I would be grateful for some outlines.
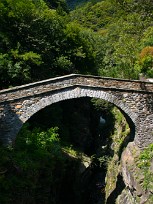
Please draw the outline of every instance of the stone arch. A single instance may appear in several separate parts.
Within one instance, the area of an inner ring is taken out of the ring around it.
[[[20,120],[24,123],[33,115],[42,109],[52,104],[62,101],[70,99],[72,99],[84,97],[97,98],[102,99],[114,104],[116,106],[123,112],[125,116],[127,115],[130,119],[134,125],[137,118],[137,115],[133,112],[130,109],[126,103],[120,100],[114,95],[110,93],[101,90],[95,89],[97,88],[86,87],[76,86],[78,87],[74,87],[63,89],[45,96],[37,102],[32,104],[20,117]]]

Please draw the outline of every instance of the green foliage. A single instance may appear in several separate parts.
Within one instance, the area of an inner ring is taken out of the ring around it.
[[[44,149],[48,151],[52,151],[51,150],[52,145],[54,145],[59,142],[59,140],[57,132],[58,128],[57,127],[48,129],[46,132],[41,131],[40,128],[36,128],[31,132],[27,127],[27,125],[25,125],[21,130],[19,136],[18,134],[18,139],[21,135],[21,137],[20,139],[16,141],[16,145],[20,147],[22,150],[24,147],[28,148],[32,148],[31,150],[37,149],[38,148]]]
[[[143,48],[153,45],[153,33],[151,24],[152,20],[152,4],[151,0],[145,0],[146,3],[136,0],[125,1],[115,0],[94,0],[83,4],[72,11],[68,12],[65,0],[56,0],[52,1],[48,0],[40,0],[36,1],[28,0],[17,0],[13,1],[9,0],[2,0],[0,3],[0,22],[1,26],[0,37],[0,72],[1,88],[22,84],[61,75],[72,73],[78,73],[99,75],[113,77],[133,79],[138,79],[139,74],[142,72],[148,77],[152,77],[151,59],[147,57],[144,61],[143,65],[139,63],[139,54]],[[77,3],[75,0],[67,3]]]
[[[89,74],[87,73],[93,74],[97,74],[97,68],[98,70],[97,64],[97,60],[99,64],[99,54],[102,53],[100,47],[102,41],[103,40],[99,39],[99,35],[93,33],[89,30],[85,29],[78,24],[74,22],[71,22],[66,25],[65,33],[66,35],[67,43],[65,49],[69,58],[73,64],[73,72],[80,73]]]
[[[63,71],[63,72],[67,72],[65,71],[70,72],[71,72],[71,71],[73,68],[73,64],[67,56],[61,56],[57,58],[56,57],[54,64],[57,68],[61,70],[61,75],[62,73],[62,69]]]
[[[110,158],[109,157],[105,155],[106,156],[101,156],[97,158],[99,162],[99,166],[102,167],[103,167],[107,168],[109,161]]]
[[[104,29],[110,21],[114,18],[114,14],[116,10],[116,9],[112,3],[113,2],[108,1],[104,1],[96,2],[90,1],[83,6],[82,6],[71,12],[71,19],[76,21],[85,27],[88,27],[94,30],[95,31],[97,31],[101,29]]]
[[[137,69],[139,69],[141,73],[144,73],[142,74],[148,77],[153,77],[153,46],[146,46],[148,47],[144,47],[141,52],[139,58],[139,59],[136,64],[135,67],[136,65]]]
[[[144,176],[143,185],[144,189],[147,190],[152,189],[153,187],[153,174],[150,168],[151,167],[151,163],[153,158],[153,144],[150,144],[148,147],[141,152],[139,159],[137,164],[138,166],[142,171]]]
[[[144,25],[141,23],[139,14],[130,14],[123,18],[121,18],[116,22],[114,22],[109,25],[108,33],[106,37],[107,41],[106,54],[104,58],[105,68],[100,70],[100,74],[104,74],[109,76],[123,78],[133,79],[134,78],[138,78],[138,74],[139,74],[138,70],[134,68],[135,63],[137,59],[137,54],[139,51],[139,43],[142,30],[142,29]]]
[[[61,149],[59,137],[57,132],[58,128],[51,128],[44,132],[37,128],[32,131],[28,130],[27,126],[24,126],[18,136],[15,147],[11,148],[12,147],[1,147],[0,150],[1,155],[0,168],[0,203],[30,203],[54,203],[54,200],[56,200],[56,189],[54,189],[54,185],[57,186],[59,185],[59,181],[64,174],[65,167],[63,154]],[[64,169],[62,171],[58,170],[59,167]]]
[[[152,0],[123,0],[125,1],[119,0],[115,0],[121,7],[123,9],[127,12],[132,12],[130,13],[136,12],[140,13],[142,16],[142,20],[145,20],[147,18],[152,18],[152,13],[153,7]]]
[[[141,42],[142,44],[142,46],[143,48],[147,46],[153,46],[153,27],[151,26],[150,26],[144,31]]]
[[[70,18],[59,15],[59,10],[50,9],[44,2],[43,0],[35,1],[29,0],[27,1],[19,0],[14,1],[4,0],[0,4],[0,21],[1,25],[0,38],[0,52],[2,60],[0,70],[1,87],[6,87],[12,85],[17,85],[39,80],[59,75],[77,72],[82,73],[97,73],[101,50],[100,48],[101,42],[99,36],[75,23],[69,22]]]
[[[62,148],[64,152],[68,153],[67,154],[77,158],[78,152],[75,150],[74,149],[72,145],[68,146],[66,146]]]
[[[122,113],[115,107],[114,107],[112,111],[115,117],[115,125],[113,134],[111,136],[113,141],[113,145],[112,147],[114,151],[115,154],[120,154],[121,149],[124,142],[126,138],[126,136],[127,138],[130,132],[130,129],[128,124]]]
[[[71,20],[74,21],[74,20],[81,24],[98,32],[103,40],[101,44],[103,51],[100,56],[101,58],[98,62],[98,74],[100,75],[113,77],[133,79],[138,79],[139,75],[141,71],[137,64],[138,55],[141,48],[142,42],[145,42],[143,37],[142,37],[149,27],[151,22],[152,16],[150,8],[152,8],[152,3],[149,1],[147,1],[147,6],[141,2],[136,0],[126,1],[106,0],[95,3],[90,2],[79,8],[71,12]],[[152,36],[152,31],[148,29],[148,35]],[[147,43],[151,42],[151,38],[149,38]],[[150,72],[147,76],[151,76]]]
[[[148,56],[144,57],[140,64],[139,64],[141,72],[145,74],[145,76],[152,78],[153,78],[153,56]]]
[[[92,97],[91,101],[96,110],[100,111],[104,111],[105,110],[109,111],[113,108],[113,104],[112,104],[109,102],[101,99],[93,98]]]
[[[19,51],[17,50],[12,50],[6,54],[4,54],[0,53],[0,67],[1,79],[3,84],[7,83],[10,85],[15,84],[13,83],[18,84],[18,80],[20,84],[22,83],[29,82],[31,78],[30,70],[32,65],[38,65],[38,67],[41,63],[41,59],[40,55],[37,54],[32,52],[27,52],[23,54],[19,54]]]
[[[42,0],[37,1],[27,0],[29,1],[17,0],[15,1],[3,0],[0,5],[0,21],[1,25],[0,40],[1,47],[0,50],[1,55],[5,57],[5,65],[4,62],[1,71],[2,75],[1,76],[5,75],[5,79],[1,80],[2,86],[12,85],[16,85],[25,83],[42,78],[47,77],[47,73],[46,67],[50,62],[48,61],[46,66],[47,55],[51,59],[52,53],[57,47],[57,39],[59,42],[61,32],[58,31],[61,29],[62,24],[60,23],[60,19],[54,10],[50,10]],[[7,62],[6,59],[6,54],[7,56]]]
[[[109,159],[107,163],[107,172],[105,180],[106,182],[106,186],[105,190],[106,194],[106,199],[110,196],[114,189],[116,189],[117,181],[118,176],[120,171],[120,157],[124,146],[130,132],[129,126],[126,120],[120,110],[115,107],[112,110],[112,114],[113,112],[115,122],[113,132],[110,137],[111,137],[112,140],[111,145],[111,150],[113,150],[113,153]]]
[[[59,9],[61,8],[63,11],[68,12],[68,8],[65,0],[44,0],[50,8]]]

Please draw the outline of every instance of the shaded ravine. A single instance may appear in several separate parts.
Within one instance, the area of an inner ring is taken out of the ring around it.
[[[32,127],[36,126],[38,127],[47,128],[51,126],[58,126],[61,139],[62,143],[72,145],[76,149],[82,152],[92,159],[91,165],[86,168],[83,173],[79,174],[79,163],[76,168],[74,160],[72,165],[66,169],[65,177],[61,183],[59,192],[60,196],[60,200],[58,200],[58,204],[69,204],[73,202],[75,204],[99,204],[105,203],[105,179],[107,171],[107,167],[105,159],[113,157],[114,152],[111,147],[113,142],[110,135],[113,134],[114,130],[115,119],[111,111],[112,106],[108,105],[110,109],[108,109],[107,105],[98,109],[96,109],[91,102],[90,98],[79,98],[81,99],[70,100],[58,103],[51,106],[42,110],[36,114],[28,121]],[[122,177],[118,175],[116,187],[107,199],[107,203],[115,204],[115,200],[121,192],[124,187],[124,182],[122,181]],[[119,152],[119,156],[120,158],[123,149],[127,144],[129,140],[129,136],[127,136],[120,147]],[[100,125],[100,120],[101,116],[106,122],[106,124]],[[101,158],[105,160],[101,164],[100,161]]]

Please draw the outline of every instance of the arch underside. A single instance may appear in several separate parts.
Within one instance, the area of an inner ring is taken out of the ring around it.
[[[70,99],[72,99],[84,97],[97,98],[102,99],[111,103],[118,107],[123,113],[129,117],[134,124],[137,118],[137,114],[133,113],[125,102],[123,102],[117,98],[117,97],[112,94],[101,90],[97,90],[96,88],[86,87],[72,87],[68,89],[64,89],[57,91],[59,92],[52,93],[49,95],[45,96],[37,102],[31,105],[26,112],[25,112],[20,116],[20,120],[24,123],[33,115],[40,110],[52,104],[62,101]]]

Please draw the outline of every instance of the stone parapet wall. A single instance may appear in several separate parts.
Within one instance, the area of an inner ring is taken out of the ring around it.
[[[131,80],[116,79],[110,78],[104,78],[93,76],[88,76],[72,74],[73,75],[62,76],[64,77],[59,77],[38,82],[20,86],[0,91],[0,103],[5,101],[11,101],[16,99],[23,98],[35,95],[41,94],[55,90],[68,87],[71,86],[77,85],[81,85],[93,87],[99,87],[103,89],[121,91],[133,92],[143,92],[152,93],[153,91],[153,83],[141,81]]]

